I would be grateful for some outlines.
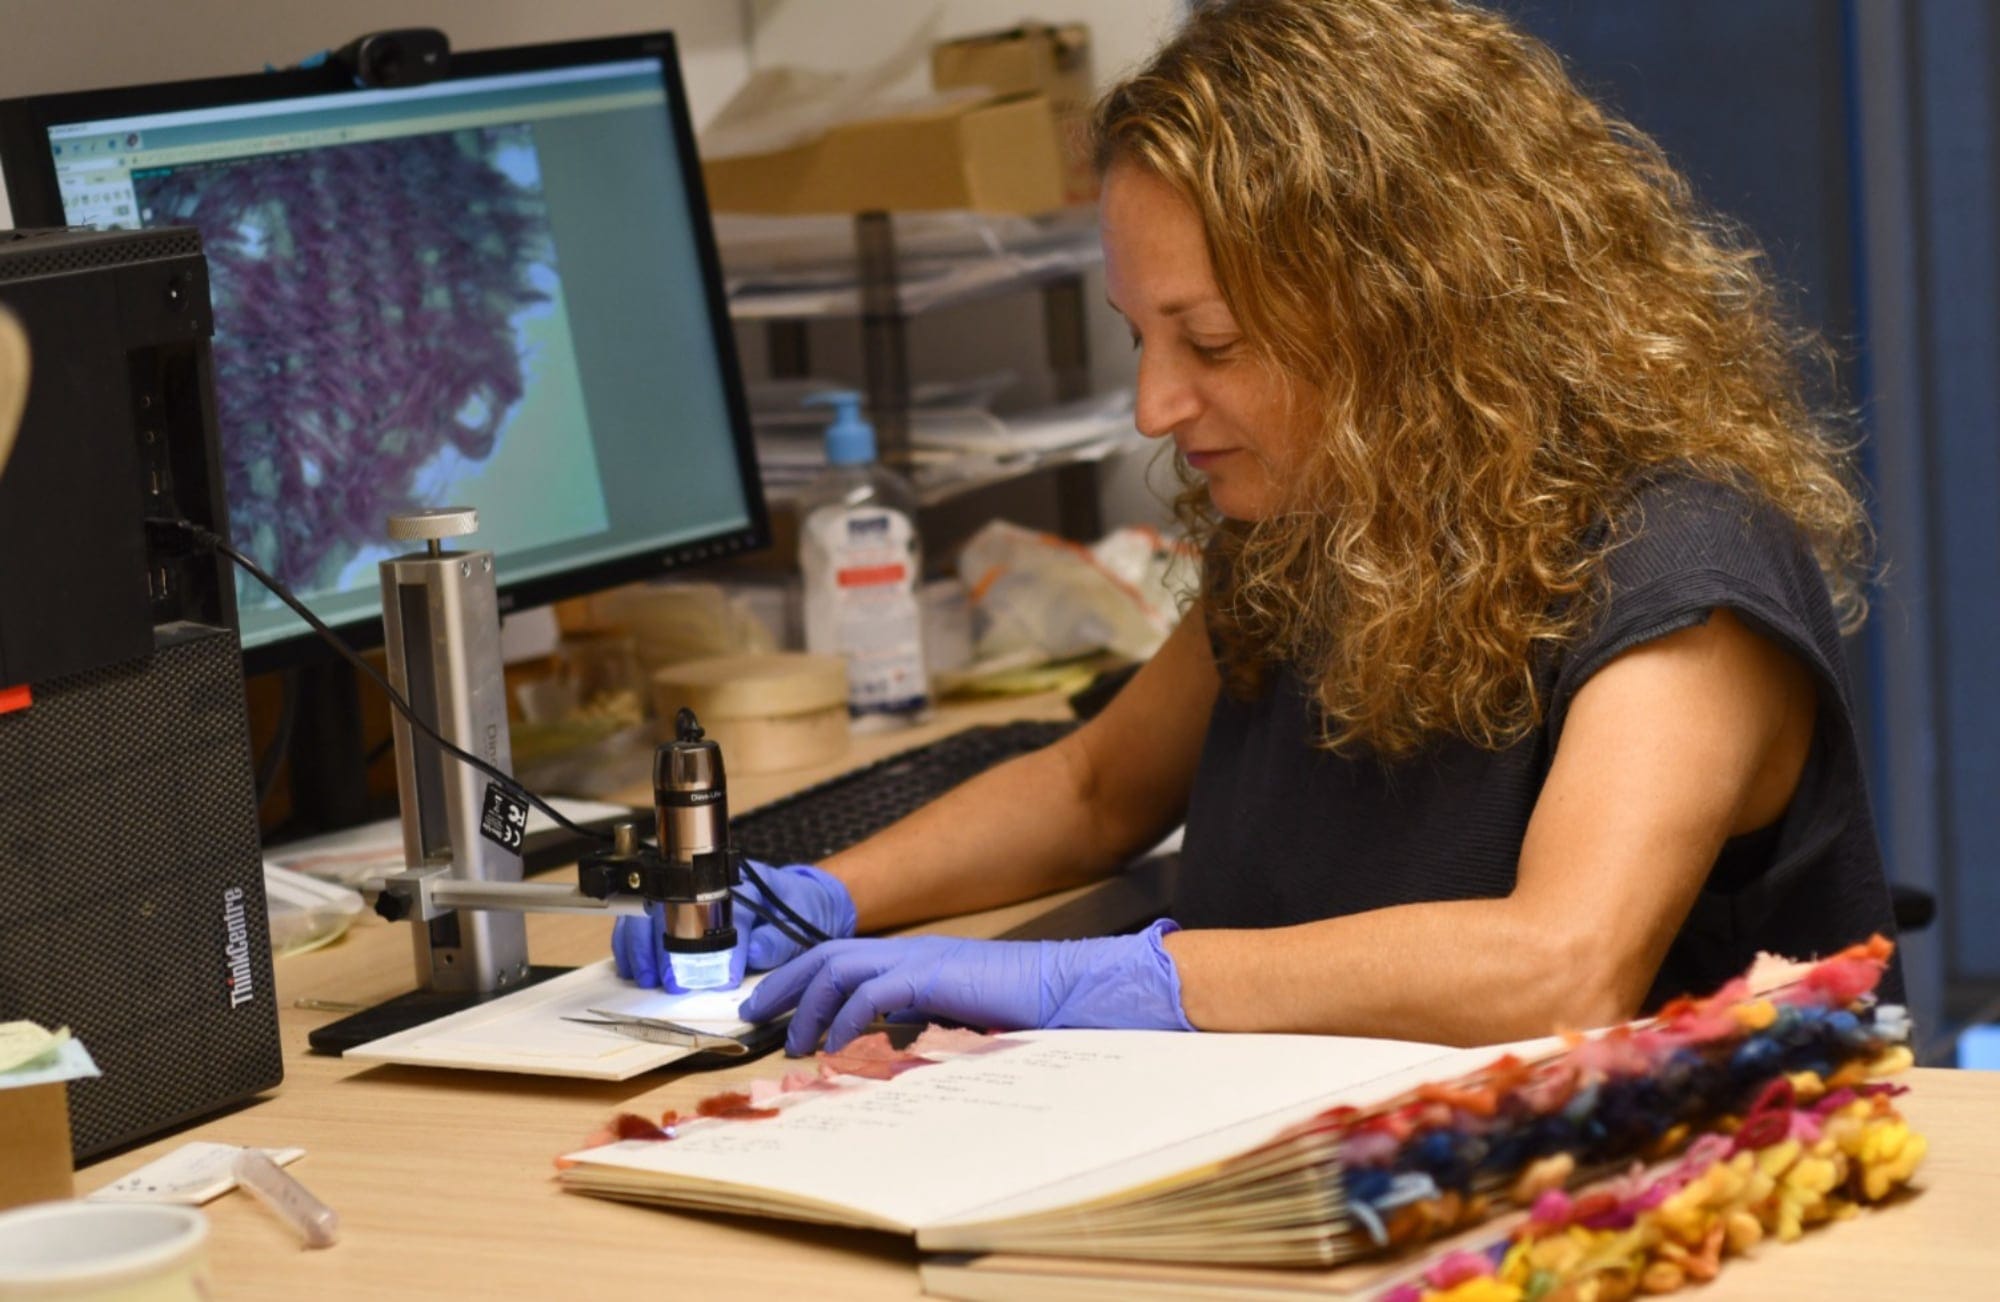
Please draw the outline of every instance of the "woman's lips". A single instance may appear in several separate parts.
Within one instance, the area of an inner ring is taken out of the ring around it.
[[[1232,452],[1234,449],[1214,449],[1202,451],[1188,450],[1182,454],[1190,468],[1197,470],[1204,470]]]

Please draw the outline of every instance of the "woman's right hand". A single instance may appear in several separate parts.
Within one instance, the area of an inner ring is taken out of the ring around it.
[[[738,900],[737,921],[747,947],[747,969],[758,972],[779,967],[810,947],[787,936],[772,922],[743,906],[743,901],[776,915],[791,929],[798,930],[796,924],[768,903],[768,894],[752,878],[753,872],[776,898],[823,933],[826,939],[847,939],[857,935],[857,912],[854,900],[842,881],[816,866],[800,864],[772,867],[748,860],[744,881],[735,891]]]
[[[857,932],[856,907],[845,886],[830,874],[812,865],[769,866],[749,860],[749,868],[786,905],[832,939],[852,938]],[[668,977],[662,911],[652,904],[644,915],[628,915],[617,917],[612,937],[612,951],[618,976],[646,988],[665,988]],[[738,905],[736,919],[750,970],[766,970],[783,964],[807,949],[750,908]],[[737,898],[784,918],[782,913],[766,904],[767,896],[747,875],[736,891]]]

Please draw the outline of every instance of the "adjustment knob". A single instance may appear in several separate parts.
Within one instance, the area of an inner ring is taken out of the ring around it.
[[[476,531],[478,522],[476,509],[469,507],[442,507],[390,515],[387,526],[389,539],[396,541],[437,541],[447,538],[472,534]]]

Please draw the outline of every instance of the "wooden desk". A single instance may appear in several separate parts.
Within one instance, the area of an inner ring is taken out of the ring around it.
[[[618,1085],[396,1067],[362,1068],[307,1052],[306,1033],[340,1012],[296,1007],[300,999],[363,1006],[399,994],[412,983],[407,932],[369,916],[336,946],[278,961],[276,973],[287,1080],[253,1106],[79,1172],[79,1191],[93,1190],[190,1139],[307,1149],[294,1171],[342,1216],[341,1242],[329,1251],[306,1251],[278,1220],[248,1198],[231,1194],[209,1205],[213,1290],[218,1299],[437,1297],[612,1299],[783,1297],[871,1299],[918,1296],[915,1250],[908,1242],[884,1235],[670,1213],[561,1193],[552,1181],[552,1161],[616,1111],[684,1110],[731,1082],[774,1071],[775,1059],[706,1074],[661,1073]],[[1933,1141],[1916,1197],[1732,1267],[1699,1297],[1718,1300],[1823,1297],[1962,1298],[1992,1296],[2000,1268],[2000,1241],[1987,1228],[2000,1194],[2000,1075],[1924,1070],[1911,1073],[1907,1114]],[[594,962],[607,952],[609,919],[546,915],[529,918],[531,952],[538,963]],[[977,719],[1054,713],[1056,702],[958,707],[925,732],[861,741],[848,765]],[[965,934],[998,934],[1078,892],[937,927]],[[732,779],[732,795],[743,809],[829,773],[806,773],[779,779]]]

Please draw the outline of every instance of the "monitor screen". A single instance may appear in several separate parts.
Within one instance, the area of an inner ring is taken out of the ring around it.
[[[339,87],[328,72],[299,72],[47,97],[7,104],[7,176],[18,224],[198,227],[209,264],[214,316],[214,390],[232,540],[354,641],[380,640],[378,561],[409,549],[386,538],[388,515],[420,506],[472,505],[481,522],[472,544],[495,552],[504,611],[765,543],[769,531],[672,39],[652,36],[455,55],[448,79],[398,89]],[[237,585],[242,639],[253,669],[296,659],[310,633],[247,575]]]

